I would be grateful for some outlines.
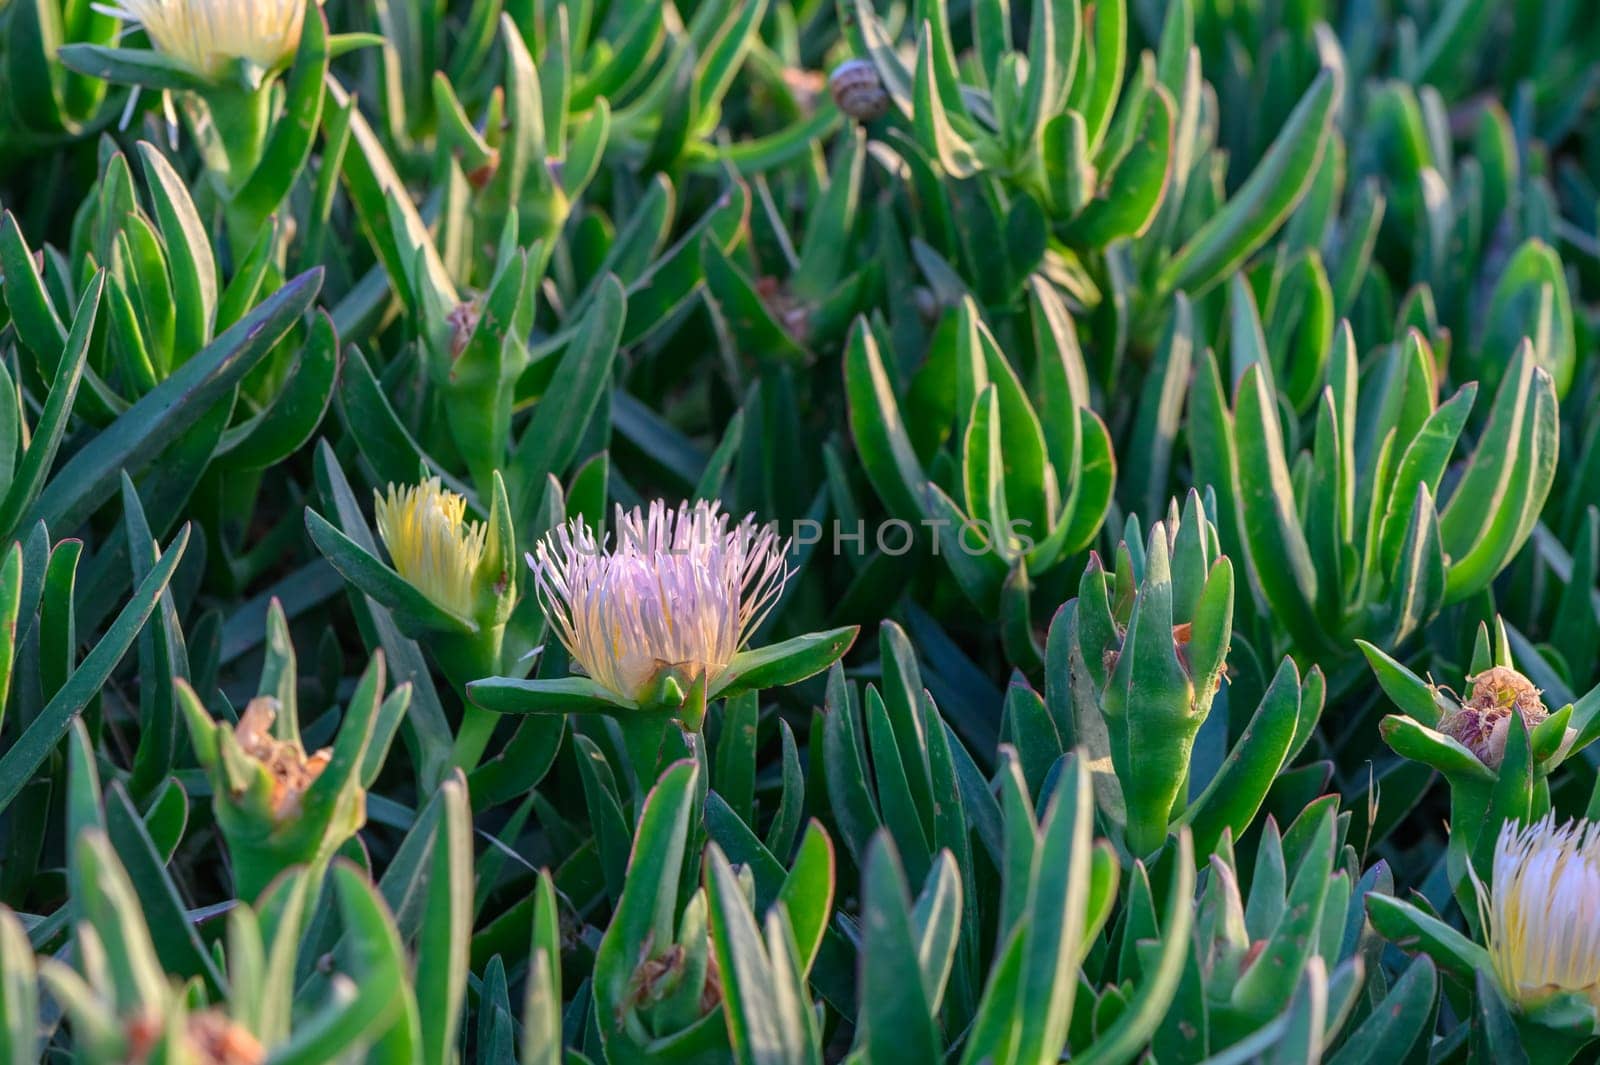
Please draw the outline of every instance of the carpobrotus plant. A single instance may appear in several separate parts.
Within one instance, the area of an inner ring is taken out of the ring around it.
[[[1527,822],[1544,816],[1551,808],[1550,775],[1599,736],[1600,690],[1550,711],[1532,680],[1515,668],[1505,623],[1498,619],[1492,643],[1486,626],[1479,630],[1465,698],[1457,700],[1446,687],[1427,682],[1374,645],[1360,644],[1386,696],[1403,712],[1383,717],[1379,733],[1398,755],[1439,771],[1449,783],[1451,800],[1448,870],[1457,898],[1470,918],[1476,915],[1469,878],[1490,878],[1499,826],[1510,820]]]
[[[385,566],[370,549],[313,511],[306,520],[313,541],[342,573],[364,592],[390,608],[407,631],[427,638],[443,669],[458,685],[498,668],[505,625],[517,600],[514,531],[504,485],[496,474],[487,522],[468,516],[466,499],[433,477],[412,485],[389,485],[385,493],[374,492],[374,508],[379,537],[393,565]]]
[[[748,517],[732,528],[716,504],[703,501],[671,507],[662,501],[628,511],[618,506],[610,537],[599,534],[580,516],[549,534],[526,559],[534,572],[539,601],[556,634],[583,675],[560,680],[483,679],[468,686],[471,698],[481,706],[504,713],[596,710],[618,716],[640,769],[652,777],[666,721],[676,720],[689,732],[699,731],[709,701],[756,689],[791,685],[821,672],[845,653],[857,633],[855,626],[802,636],[750,651],[745,647],[780,595],[789,576],[786,543]]]
[[[1410,902],[1375,895],[1367,900],[1370,917],[1379,931],[1398,944],[1427,953],[1439,967],[1473,984],[1482,1014],[1487,1060],[1498,1060],[1518,1050],[1530,1061],[1565,1063],[1600,1034],[1600,824],[1583,818],[1561,822],[1553,811],[1530,822],[1510,819],[1495,834],[1489,878],[1473,878],[1473,908],[1480,927],[1481,945]]]
[[[1213,722],[1212,753],[1197,764],[1195,745],[1217,702],[1239,698],[1225,688],[1235,609],[1232,562],[1218,551],[1217,533],[1198,492],[1189,492],[1180,510],[1176,499],[1142,542],[1134,523],[1115,554],[1115,572],[1107,572],[1096,555],[1085,568],[1078,597],[1063,606],[1051,624],[1045,658],[1045,704],[1053,721],[1057,751],[1064,754],[1074,743],[1090,755],[1096,799],[1116,841],[1134,857],[1146,857],[1163,846],[1172,832],[1189,825],[1202,846],[1213,848],[1226,833],[1238,836],[1261,808],[1279,772],[1292,763],[1312,737],[1323,705],[1326,681],[1315,665],[1302,676],[1292,658],[1284,658],[1225,758],[1219,757],[1231,730]]]
[[[175,694],[199,762],[211,787],[213,811],[228,848],[236,891],[241,899],[256,900],[282,870],[296,864],[321,868],[366,822],[366,790],[410,702],[411,688],[402,684],[385,696],[386,671],[383,654],[375,655],[354,691],[331,747],[305,752],[296,711],[297,674],[292,648],[284,637],[269,650],[259,691],[232,726],[213,717],[191,685],[179,682]],[[274,603],[269,623],[277,633],[287,633],[280,606]]]
[[[1138,0],[0,0],[0,1062],[474,1065],[807,1065],[1269,1062],[1402,1065],[1559,1060],[1596,1030],[1592,977],[1556,934],[1588,952],[1594,831],[1547,826],[1600,815],[1600,578],[1600,23],[1580,0],[1313,3]]]
[[[175,127],[180,116],[194,136],[209,175],[212,191],[221,198],[226,231],[235,255],[243,259],[262,236],[258,231],[282,205],[306,167],[329,90],[326,81],[332,48],[320,0],[110,0],[92,5],[96,19],[120,21],[126,29],[119,45],[73,42],[60,50],[60,60],[78,72],[134,86],[135,100],[141,90],[161,94],[169,124]],[[144,37],[152,48],[125,47],[128,38]],[[281,74],[294,66],[283,92],[277,91]],[[271,251],[278,258],[287,250],[281,244]]]
[[[1074,733],[1093,758],[1096,793],[1105,814],[1122,832],[1131,854],[1143,858],[1163,845],[1187,778],[1191,748],[1222,684],[1233,621],[1233,570],[1230,560],[1218,554],[1215,529],[1192,492],[1181,520],[1174,507],[1167,522],[1155,523],[1145,545],[1135,531],[1118,548],[1114,575],[1093,556],[1084,573],[1079,596],[1059,620],[1066,649],[1054,668],[1070,675],[1070,701],[1058,713],[1070,713]]]

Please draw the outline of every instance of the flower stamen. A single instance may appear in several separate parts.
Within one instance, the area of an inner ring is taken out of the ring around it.
[[[1507,996],[1522,1009],[1532,1008],[1559,993],[1582,993],[1600,1010],[1600,823],[1576,819],[1558,827],[1552,813],[1524,828],[1512,821],[1503,827],[1495,847],[1490,886],[1486,898],[1480,883],[1479,900],[1494,969]]]
[[[485,554],[488,530],[485,523],[465,520],[466,502],[463,497],[443,488],[437,476],[414,486],[388,486],[387,495],[376,495],[375,515],[379,533],[398,574],[436,605],[462,618],[472,618],[474,605],[474,579]]]
[[[245,61],[270,71],[289,61],[299,46],[306,10],[305,0],[108,0],[93,5],[97,11],[140,25],[157,50],[197,74],[214,79],[220,77],[231,62]]]
[[[749,517],[730,530],[728,516],[704,501],[671,509],[658,500],[647,510],[617,508],[615,540],[601,541],[581,517],[557,529],[539,543],[528,561],[534,570],[538,598],[556,634],[576,664],[592,679],[625,700],[638,701],[664,669],[676,670],[711,687],[771,611],[788,578],[787,543]]]

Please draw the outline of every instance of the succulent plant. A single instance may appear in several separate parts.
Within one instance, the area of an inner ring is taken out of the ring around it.
[[[303,745],[296,710],[296,668],[280,603],[269,607],[268,625],[282,636],[268,649],[259,693],[252,697],[232,727],[215,720],[190,685],[178,680],[174,696],[183,714],[196,755],[210,783],[216,820],[228,845],[236,890],[243,899],[257,899],[285,866],[323,866],[365,824],[367,787],[376,775],[411,697],[410,688],[402,686],[385,696],[385,660],[379,652],[358,683],[332,746],[308,754]]]
[[[1465,692],[1458,696],[1423,679],[1373,645],[1362,646],[1384,692],[1403,713],[1387,715],[1379,727],[1386,742],[1401,756],[1429,765],[1444,775],[1450,786],[1452,827],[1448,850],[1450,879],[1470,921],[1477,927],[1472,878],[1488,881],[1501,825],[1512,822],[1531,823],[1550,811],[1550,775],[1600,736],[1595,717],[1600,705],[1600,690],[1551,711],[1532,682],[1516,669],[1505,628],[1498,620],[1492,645],[1486,628],[1480,628]]]
[[[1600,716],[1600,138],[1596,118],[1600,26],[1583,3],[1223,4],[1179,0],[665,0],[0,0],[0,1062],[845,1063],[1587,1062],[1600,1044],[1593,943]]]
[[[1164,845],[1170,828],[1191,824],[1201,845],[1209,849],[1227,828],[1240,833],[1253,819],[1278,773],[1291,764],[1314,734],[1326,687],[1316,666],[1302,679],[1292,659],[1285,659],[1226,758],[1195,763],[1195,743],[1224,687],[1234,608],[1231,562],[1217,553],[1217,535],[1198,494],[1191,491],[1180,514],[1176,501],[1142,544],[1135,528],[1118,549],[1115,573],[1107,573],[1096,556],[1085,569],[1078,597],[1064,606],[1052,623],[1047,650],[1045,698],[1029,691],[1013,707],[1034,706],[1028,717],[1050,733],[1046,749],[1082,748],[1091,759],[1098,802],[1119,843],[1135,856],[1146,856]],[[1224,717],[1212,727],[1223,750],[1231,731]],[[1023,712],[1010,719],[1020,738]]]

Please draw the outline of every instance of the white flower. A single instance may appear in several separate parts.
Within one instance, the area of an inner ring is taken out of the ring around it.
[[[287,62],[299,46],[306,10],[305,0],[109,0],[94,5],[97,10],[141,26],[157,50],[196,73],[211,79],[221,76],[231,62],[242,60],[270,70]]]
[[[1525,829],[1508,822],[1497,839],[1488,900],[1480,896],[1494,970],[1508,998],[1522,1008],[1531,1008],[1558,993],[1582,993],[1600,1009],[1600,824],[1577,819],[1557,828],[1552,813]]]
[[[594,681],[627,701],[640,701],[663,670],[672,669],[688,679],[703,678],[708,692],[775,603],[790,573],[785,557],[789,545],[748,517],[733,529],[714,503],[682,504],[674,511],[658,500],[646,511],[617,508],[615,541],[600,541],[581,517],[561,526],[540,542],[528,560],[534,571],[539,600],[557,635],[576,664]]]

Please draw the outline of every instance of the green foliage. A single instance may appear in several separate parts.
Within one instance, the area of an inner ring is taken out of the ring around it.
[[[0,1062],[792,1063],[1560,1062],[1593,1058],[1600,969],[1588,958],[1525,985],[1506,974],[1560,947],[1496,923],[1512,872],[1562,942],[1594,944],[1593,869],[1506,860],[1502,840],[1541,819],[1600,818],[1600,153],[1595,100],[1600,29],[1583,3],[1209,4],[1183,0],[671,0],[172,0],[144,27],[88,0],[0,0]]]

